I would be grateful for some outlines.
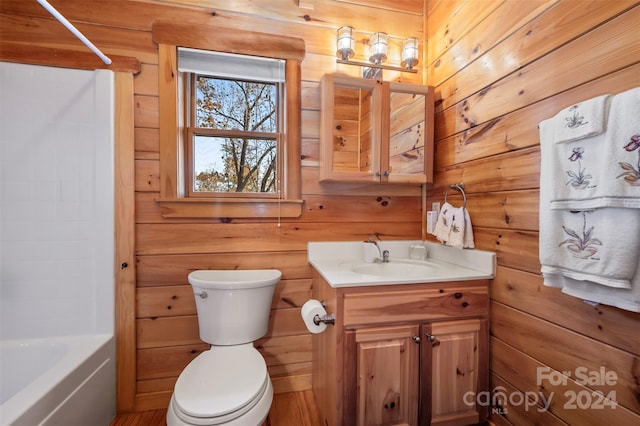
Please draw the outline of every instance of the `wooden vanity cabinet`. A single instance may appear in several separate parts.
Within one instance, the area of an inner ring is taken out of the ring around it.
[[[475,405],[477,393],[488,389],[488,280],[333,289],[316,273],[314,277],[314,297],[325,301],[327,311],[336,314],[336,325],[328,327],[324,333],[313,336],[313,390],[324,425],[470,425],[486,420],[488,407]]]
[[[433,87],[359,78],[336,74],[326,74],[321,81],[320,165],[320,181],[367,182],[420,184],[433,181]]]

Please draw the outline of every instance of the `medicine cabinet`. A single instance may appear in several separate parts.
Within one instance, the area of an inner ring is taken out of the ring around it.
[[[320,168],[320,181],[365,182],[416,184],[432,182],[433,172],[433,87],[359,78],[334,74],[326,74],[321,81]]]

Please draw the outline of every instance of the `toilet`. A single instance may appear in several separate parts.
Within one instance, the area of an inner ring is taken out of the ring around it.
[[[203,425],[260,426],[267,418],[273,397],[273,389],[264,358],[253,345],[254,341],[264,336],[268,329],[269,316],[275,285],[280,281],[281,272],[274,269],[262,270],[199,270],[189,273],[188,280],[193,289],[196,302],[200,338],[211,345],[210,349],[200,354],[187,365],[178,378],[167,412],[167,426]]]

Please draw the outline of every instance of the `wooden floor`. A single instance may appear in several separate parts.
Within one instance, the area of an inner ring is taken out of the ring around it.
[[[295,392],[275,394],[267,421],[267,426],[321,426],[316,406],[311,391],[304,391],[300,392]],[[166,410],[155,410],[144,412],[120,415],[112,421],[110,426],[165,426],[166,422],[165,418],[166,414]]]

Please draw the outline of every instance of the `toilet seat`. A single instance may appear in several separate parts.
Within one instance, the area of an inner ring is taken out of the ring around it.
[[[269,387],[270,382],[265,361],[251,343],[237,346],[216,346],[196,357],[180,375],[176,383],[171,403],[177,417],[190,424],[218,424],[228,422],[246,413],[258,403]]]

